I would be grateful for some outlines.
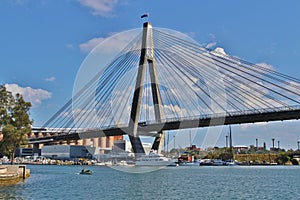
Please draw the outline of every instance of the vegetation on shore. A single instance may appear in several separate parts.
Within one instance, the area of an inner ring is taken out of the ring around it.
[[[1,131],[0,138],[0,150],[1,154],[9,156],[10,160],[12,161],[11,164],[13,164],[14,157],[14,153],[16,149],[27,143],[27,133],[31,133],[31,126],[32,122],[29,116],[29,111],[31,107],[31,103],[24,100],[22,95],[18,94],[14,96],[11,92],[7,91],[4,85],[0,85],[0,133]]]
[[[242,150],[238,151],[233,149],[233,159],[240,163],[247,164],[266,164],[275,163],[279,165],[299,165],[299,159],[295,157],[300,155],[300,150],[293,151],[295,150],[288,150],[280,149],[276,148],[272,150],[268,150],[261,148],[257,148],[251,145],[250,148],[246,150]],[[230,152],[230,148],[223,148],[215,147],[207,150],[193,149],[189,148],[181,149],[172,149],[170,152],[171,155],[176,156],[180,155],[187,156],[189,155],[194,156],[195,159],[220,159],[224,161],[232,159],[232,155]]]

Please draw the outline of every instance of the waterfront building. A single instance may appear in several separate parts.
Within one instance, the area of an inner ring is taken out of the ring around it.
[[[63,160],[73,160],[81,158],[92,158],[92,154],[89,152],[91,152],[95,151],[93,147],[88,147],[88,150],[86,146],[71,145],[51,145],[47,146],[43,146],[41,151],[41,155],[47,158]]]
[[[33,156],[34,154],[33,148],[17,148],[15,152],[15,157],[20,157]]]
[[[233,148],[235,151],[239,153],[239,152],[243,151],[248,150],[248,146],[244,145],[235,145]]]

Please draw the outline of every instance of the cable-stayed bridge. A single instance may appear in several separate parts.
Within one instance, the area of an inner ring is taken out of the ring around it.
[[[37,138],[29,138],[29,143],[49,143],[62,140],[121,135],[128,135],[135,153],[144,153],[139,136],[149,136],[156,137],[152,149],[160,149],[162,144],[164,131],[200,127],[269,121],[296,119],[300,119],[300,80],[278,72],[267,65],[250,63],[235,57],[227,55],[221,51],[207,49],[191,39],[177,32],[152,27],[151,23],[145,23],[142,29],[132,36],[118,53],[104,65],[98,66],[94,62],[95,67],[99,67],[99,71],[75,92],[72,99],[68,102],[51,118],[43,125],[45,137]]]

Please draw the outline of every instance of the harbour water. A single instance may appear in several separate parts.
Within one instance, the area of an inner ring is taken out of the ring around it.
[[[84,168],[93,170],[93,175],[80,175],[81,166],[32,165],[27,166],[31,171],[31,177],[16,185],[6,186],[0,186],[0,199],[107,199],[273,199],[300,199],[300,166],[226,166],[214,167],[210,166],[204,167],[169,167],[147,173],[128,173],[107,167],[95,166],[87,166]]]

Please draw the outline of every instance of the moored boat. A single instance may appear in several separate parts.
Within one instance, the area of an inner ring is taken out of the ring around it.
[[[144,155],[138,158],[135,163],[135,166],[176,166],[176,163],[173,161],[165,157],[162,154],[158,154],[152,151],[148,154],[150,155]]]
[[[200,166],[211,166],[213,163],[211,159],[201,159],[200,162]]]
[[[224,162],[220,159],[215,159],[212,161],[212,165],[215,166],[220,166],[224,165]]]

